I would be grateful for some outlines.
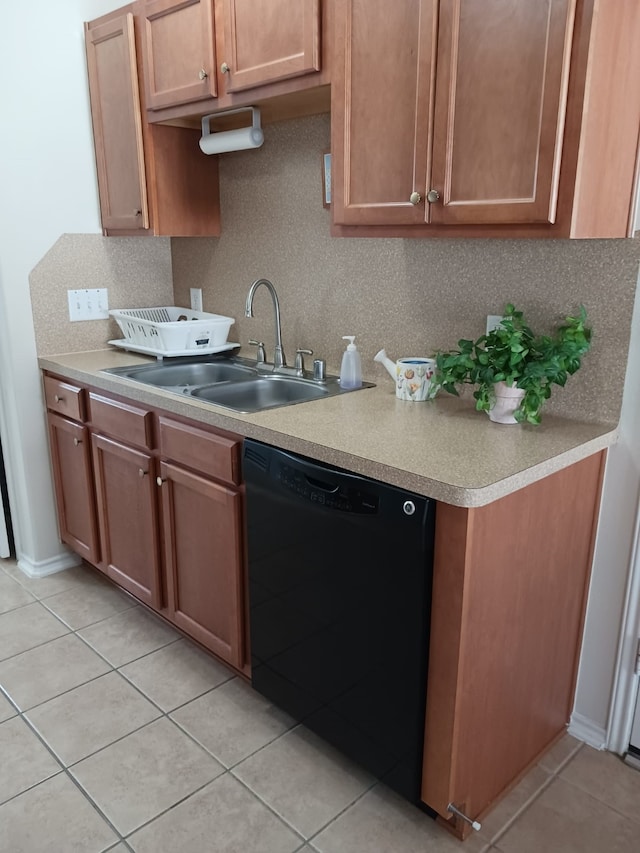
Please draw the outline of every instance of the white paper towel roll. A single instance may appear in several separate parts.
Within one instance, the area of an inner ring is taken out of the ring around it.
[[[229,131],[224,131],[203,135],[200,139],[199,144],[202,151],[206,154],[210,155],[233,151],[243,150],[260,147],[263,143],[264,139],[263,131],[259,128],[253,127],[248,127]]]

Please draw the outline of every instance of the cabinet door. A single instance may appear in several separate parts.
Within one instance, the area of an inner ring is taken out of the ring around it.
[[[148,109],[158,109],[217,96],[213,4],[212,0],[151,0],[144,4],[143,19],[144,68],[146,103]]]
[[[554,223],[575,7],[575,0],[440,0],[432,179],[429,188],[437,191],[441,198],[431,206],[431,222],[447,224]]]
[[[133,14],[129,14],[86,29],[86,47],[91,105],[102,223],[105,230],[141,230],[149,227],[140,103],[136,62]]]
[[[221,68],[228,66],[229,70],[225,72],[226,92],[235,92],[320,70],[320,0],[218,0],[216,7],[223,13],[224,27],[224,50],[219,56]]]
[[[48,414],[50,443],[59,526],[61,539],[85,560],[96,565],[99,560],[97,519],[92,469],[89,433],[87,428],[55,414]]]
[[[161,463],[161,499],[163,518],[165,568],[167,573],[168,615],[176,625],[220,657],[240,669],[243,663],[243,630],[241,497],[239,493],[174,465]]]
[[[332,85],[333,221],[338,224],[403,225],[424,224],[425,218],[424,192],[428,182],[433,94],[435,38],[438,0],[418,0],[414,2],[389,4],[386,0],[337,0],[336,65]]]
[[[160,560],[158,540],[157,507],[153,460],[150,455],[100,435],[93,434],[92,439],[102,554],[102,565],[109,577],[141,600],[157,609],[162,607]]]

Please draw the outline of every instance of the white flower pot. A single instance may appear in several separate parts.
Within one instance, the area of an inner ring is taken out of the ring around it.
[[[515,411],[517,410],[524,396],[524,389],[519,388],[515,385],[509,386],[502,382],[496,382],[494,386],[495,401],[488,412],[489,417],[494,423],[509,424],[514,424],[518,423],[514,416]]]

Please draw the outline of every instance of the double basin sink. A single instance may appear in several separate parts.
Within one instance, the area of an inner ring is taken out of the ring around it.
[[[341,388],[337,376],[328,376],[321,381],[296,375],[292,368],[283,368],[276,372],[271,366],[260,364],[236,356],[222,359],[172,359],[171,364],[159,363],[109,369],[104,372],[116,375],[166,390],[182,394],[242,413],[253,413],[269,409],[336,395],[348,392]],[[363,383],[363,387],[371,387],[371,383]]]

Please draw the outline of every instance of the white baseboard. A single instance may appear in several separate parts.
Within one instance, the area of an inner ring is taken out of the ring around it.
[[[603,750],[606,748],[607,738],[607,734],[606,730],[589,719],[579,714],[574,712],[571,717],[568,729],[569,734],[596,749]]]
[[[17,558],[17,565],[29,578],[38,578],[47,576],[81,564],[81,559],[75,554],[70,552],[60,554],[42,561],[34,561],[24,555]]]

